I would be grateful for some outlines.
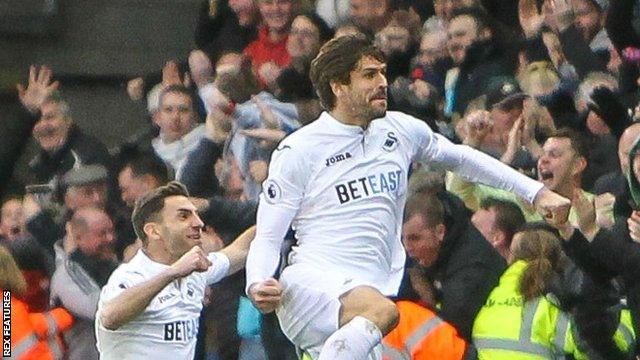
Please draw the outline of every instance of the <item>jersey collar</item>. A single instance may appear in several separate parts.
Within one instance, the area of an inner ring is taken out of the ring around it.
[[[365,131],[359,126],[355,125],[351,125],[345,124],[334,118],[332,115],[325,111],[320,116],[319,120],[323,122],[327,127],[333,131],[335,131],[340,134],[357,135],[362,135]]]
[[[155,273],[161,272],[169,268],[170,266],[155,261],[148,257],[148,256],[143,249],[139,249],[134,258],[132,262],[135,260],[141,267],[142,269],[146,269],[150,272]]]

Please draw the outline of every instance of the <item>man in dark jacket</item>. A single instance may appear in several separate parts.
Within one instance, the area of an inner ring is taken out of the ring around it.
[[[614,214],[616,218],[623,218],[622,221],[626,223],[626,219],[630,216],[632,208],[629,204],[630,199],[629,186],[627,179],[630,173],[629,155],[632,148],[635,143],[640,136],[640,124],[635,123],[624,130],[618,143],[618,158],[620,165],[620,170],[608,173],[602,176],[596,181],[592,192],[598,194],[611,193],[615,198]]]
[[[420,272],[409,269],[412,285],[423,301],[434,307],[439,304],[439,313],[442,318],[455,326],[463,337],[470,339],[472,326],[477,313],[486,300],[487,296],[497,283],[506,266],[505,261],[483,237],[470,221],[470,212],[457,197],[445,192],[440,192],[435,195],[425,194],[416,194],[408,200],[405,210],[402,240],[409,255],[419,266]]]
[[[108,169],[110,165],[110,156],[105,146],[96,138],[82,132],[79,127],[75,125],[71,116],[69,105],[57,91],[53,91],[43,102],[40,108],[41,116],[33,128],[33,135],[41,150],[29,163],[29,182],[34,183],[47,183],[60,177],[68,171],[81,165],[100,164]]]
[[[626,222],[618,223],[610,230],[599,228],[595,221],[596,217],[593,204],[583,197],[577,197],[572,200],[578,216],[582,220],[576,225],[551,222],[559,231],[562,237],[567,241],[565,245],[566,252],[584,272],[599,283],[605,283],[616,277],[624,282],[622,293],[626,298],[627,305],[631,313],[634,331],[636,335],[640,329],[640,284],[638,280],[640,275],[640,244],[634,241]],[[637,343],[635,349],[635,354],[639,354]],[[632,193],[634,186],[630,184]]]
[[[260,15],[256,4],[252,1],[232,1],[230,5],[227,0],[217,1],[202,0],[200,4],[199,12],[195,32],[195,42],[197,47],[206,52],[213,63],[217,62],[221,55],[227,52],[240,52],[257,37],[257,25],[260,19]]]
[[[453,104],[447,105],[452,107],[453,112],[463,115],[470,101],[482,95],[491,78],[497,76],[511,76],[514,72],[516,61],[515,52],[511,49],[507,49],[498,41],[490,24],[489,18],[482,10],[474,8],[466,8],[455,11],[448,28],[449,39],[448,44],[449,51],[454,62],[459,67],[459,72],[453,87]]]

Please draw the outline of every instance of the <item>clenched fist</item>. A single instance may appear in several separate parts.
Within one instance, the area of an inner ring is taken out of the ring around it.
[[[534,201],[535,208],[551,225],[558,224],[562,224],[567,221],[571,205],[571,201],[544,187],[537,195]]]
[[[204,272],[208,270],[212,263],[206,256],[203,250],[199,246],[195,246],[181,257],[181,258],[171,265],[171,267],[175,272],[176,277],[179,278],[184,277],[189,275],[195,271],[200,272]]]

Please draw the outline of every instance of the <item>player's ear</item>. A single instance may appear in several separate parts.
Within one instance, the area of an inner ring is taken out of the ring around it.
[[[153,222],[148,222],[143,226],[143,230],[147,236],[148,239],[151,239],[156,240],[160,238],[160,235],[158,229],[158,224]]]
[[[342,84],[338,81],[330,81],[330,84],[329,82],[332,91],[336,98],[339,97],[341,97],[343,94],[343,88],[344,84]]]

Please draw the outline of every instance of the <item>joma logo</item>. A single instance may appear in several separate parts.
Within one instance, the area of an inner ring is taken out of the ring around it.
[[[341,161],[343,161],[347,159],[349,159],[353,156],[348,152],[347,152],[343,154],[338,154],[327,159],[326,160],[326,164],[325,164],[327,167],[337,163]]]

